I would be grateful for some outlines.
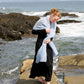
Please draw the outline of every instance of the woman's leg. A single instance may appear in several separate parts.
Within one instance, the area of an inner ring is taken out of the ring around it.
[[[47,46],[47,56],[46,69],[45,82],[45,84],[50,84],[51,79],[52,75],[53,67],[53,53],[51,48],[48,44]]]

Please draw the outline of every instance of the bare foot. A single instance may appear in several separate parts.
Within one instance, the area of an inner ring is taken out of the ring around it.
[[[45,82],[45,84],[50,84],[50,82]]]
[[[39,78],[38,76],[38,80],[42,83],[45,83],[45,81],[41,76]]]

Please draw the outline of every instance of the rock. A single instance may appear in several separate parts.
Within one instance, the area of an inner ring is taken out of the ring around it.
[[[42,16],[46,16],[51,14],[51,12],[47,12]]]
[[[27,70],[30,70],[32,66],[33,60],[32,59],[28,60],[30,59],[23,61],[23,62],[20,73],[22,73]]]
[[[29,36],[33,36],[32,35],[31,31],[34,25],[39,18],[38,16],[31,16],[23,15],[19,13],[12,13],[8,14],[0,14],[0,38],[9,39],[9,40],[14,39],[12,40],[17,40],[21,39],[20,34],[20,32],[22,37],[24,34],[25,34]],[[4,34],[3,29],[5,32],[6,36],[4,36]]]
[[[75,14],[71,14],[67,13],[62,13],[62,16],[68,16],[74,18],[75,17],[79,17]]]
[[[0,44],[3,44],[1,41]],[[0,50],[1,52],[1,48]]]
[[[21,38],[21,33],[16,31],[12,30],[11,31],[7,29],[7,28],[2,26],[1,24],[0,27],[0,36],[1,38],[6,40],[7,41],[20,40]]]
[[[56,33],[60,33],[60,29],[57,25],[56,32]]]
[[[16,31],[8,31],[4,34],[6,35],[3,35],[2,39],[5,39],[7,41],[19,40],[23,39],[21,37],[21,33]]]
[[[3,34],[3,29],[1,25],[0,26],[0,38],[2,38]]]
[[[28,37],[32,37],[32,36],[36,37],[37,36],[32,34],[32,29],[37,20],[39,20],[39,17],[37,16],[31,16],[23,15],[19,13],[15,13],[3,14],[1,12],[0,17],[0,38],[1,38],[8,41],[16,40],[20,40],[23,36]],[[58,27],[56,33],[59,33],[60,31],[60,30]]]
[[[84,13],[84,11],[80,11],[79,13]]]
[[[82,21],[70,20],[61,20],[57,22],[57,24],[61,24],[70,23],[80,23]]]
[[[5,13],[0,13],[0,15],[5,15]]]
[[[66,13],[61,13],[63,17],[66,16],[72,17],[73,18],[78,17],[76,14],[72,14]],[[51,14],[51,12],[47,12],[42,16],[46,16]]]
[[[64,66],[71,66],[71,65],[75,66],[84,67],[84,55],[74,55],[70,56],[60,56],[59,59],[59,67]]]
[[[82,71],[82,74],[81,75],[79,75],[80,72],[81,72],[81,69],[84,69],[84,55],[69,55],[69,56],[61,56],[59,57],[59,68],[62,68],[62,69],[65,75],[64,75],[64,78],[63,78],[64,84],[84,84],[84,76],[83,76],[84,75]],[[80,69],[79,72],[75,73],[74,71]],[[78,76],[77,76],[77,73],[78,73]],[[71,75],[69,75],[71,73]],[[66,73],[69,73],[69,74]],[[69,72],[71,72],[69,73]],[[74,73],[75,73],[75,74]],[[72,75],[73,74],[73,75]]]
[[[23,65],[21,69],[21,74],[17,82],[17,84],[43,84],[39,82],[37,78],[37,77],[34,79],[29,78],[31,66],[32,66],[33,60],[32,59],[28,60],[30,59],[26,60],[23,62]],[[53,72],[51,84],[59,84],[59,81],[58,83],[57,78],[54,72]]]
[[[84,84],[84,76],[65,76],[64,79],[64,83],[67,84]]]

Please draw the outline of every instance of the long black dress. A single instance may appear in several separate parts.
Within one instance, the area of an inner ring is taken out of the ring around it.
[[[33,29],[32,34],[38,34],[38,36],[35,49],[35,55],[33,64],[31,70],[30,76],[28,77],[33,78],[37,77],[36,76],[40,77],[38,76],[44,76],[45,77],[45,81],[51,81],[52,72],[53,66],[53,55],[52,50],[49,45],[48,43],[47,46],[47,51],[46,49],[47,53],[47,62],[41,62],[37,63],[39,64],[35,63],[36,59],[36,55],[38,50],[41,46],[43,41],[47,34],[45,30],[45,29],[41,30],[34,30]],[[51,42],[52,40],[54,38],[51,38]]]

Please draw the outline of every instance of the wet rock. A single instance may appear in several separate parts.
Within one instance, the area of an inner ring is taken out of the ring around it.
[[[7,28],[2,26],[0,26],[0,36],[1,38],[6,40],[7,41],[20,40],[21,38],[21,33],[13,30],[9,31],[11,30],[7,30]]]
[[[23,39],[21,37],[21,33],[16,31],[8,31],[4,34],[6,35],[3,35],[2,39],[5,39],[7,41],[19,40]]]
[[[84,67],[84,55],[73,55],[71,56],[60,56],[59,59],[59,67],[64,66],[73,66],[71,65],[76,66]]]
[[[17,82],[17,84],[43,84],[39,82],[37,78],[37,77],[34,79],[29,78],[30,72],[30,70],[32,66],[33,60],[32,59],[28,60],[30,59],[26,60],[23,62],[23,66],[21,68],[21,74]],[[57,78],[54,72],[53,72],[51,84],[60,84],[57,80]]]
[[[84,76],[65,76],[64,79],[64,83],[67,84],[84,84]]]
[[[79,13],[84,13],[84,11],[80,11]]]
[[[64,73],[65,73],[63,80],[65,84],[84,84],[84,76],[83,72],[81,72],[82,69],[84,69],[84,55],[72,55],[70,56],[60,56],[59,59],[59,67],[61,71],[61,68]],[[75,74],[75,69],[76,71],[79,70],[79,72],[76,72]],[[67,73],[68,73],[70,74],[65,74]],[[81,73],[80,75],[78,74]]]
[[[0,13],[0,15],[4,15],[6,13]]]
[[[0,44],[3,44],[1,41]],[[0,50],[1,52],[1,48]]]
[[[62,13],[62,16],[68,16],[73,18],[78,17],[76,14],[72,14],[66,13]]]
[[[78,17],[76,14],[72,14],[66,13],[61,13],[63,17],[66,16],[72,17],[73,18]],[[42,16],[46,16],[51,14],[51,12],[47,12]]]
[[[32,59],[28,60],[30,59],[23,61],[20,73],[22,73],[26,71],[26,70],[30,70],[32,66],[33,60]]]
[[[31,16],[23,15],[19,13],[17,13],[3,14],[1,12],[0,17],[0,38],[1,38],[8,41],[11,40],[20,40],[22,36],[29,37],[35,36],[33,35],[32,34],[32,29],[37,20],[39,20],[39,17],[37,16]],[[59,29],[58,27],[56,33],[59,33],[60,32]]]
[[[3,29],[1,25],[0,27],[0,38],[2,38],[3,34]]]
[[[56,33],[60,33],[60,29],[57,25],[56,32]]]
[[[19,13],[12,13],[8,14],[0,14],[0,38],[8,39],[7,38],[10,40],[13,39],[13,40],[17,40],[21,39],[21,35],[22,36],[25,34],[29,36],[33,36],[32,35],[31,31],[34,25],[39,18],[38,16],[29,16],[23,15]]]
[[[61,20],[57,22],[57,24],[61,24],[70,23],[80,23],[82,21],[70,20]]]
[[[51,14],[51,12],[47,12],[42,16],[46,16]]]

